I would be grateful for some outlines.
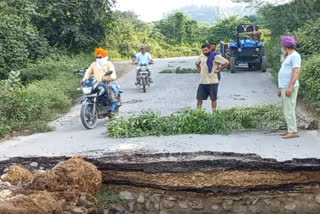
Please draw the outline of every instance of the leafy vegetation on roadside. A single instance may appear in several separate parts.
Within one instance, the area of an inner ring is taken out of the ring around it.
[[[320,111],[320,55],[315,55],[308,59],[303,63],[300,81],[300,92],[301,98],[317,107],[318,111]]]
[[[188,68],[183,68],[179,67],[175,69],[166,69],[160,72],[161,73],[175,73],[179,74],[186,73],[198,73],[200,72],[196,69]]]
[[[236,107],[229,109],[223,109],[210,113],[203,110],[187,110],[180,114],[175,114],[168,116],[161,116],[160,114],[152,112],[147,112],[137,116],[133,116],[127,119],[121,118],[116,118],[106,125],[108,134],[114,137],[130,137],[153,136],[169,135],[192,134],[218,134],[227,135],[234,131],[240,130],[257,129],[266,131],[276,129],[284,123],[282,108],[276,105],[262,105],[264,106],[250,107]]]
[[[25,131],[29,132],[42,131],[46,131],[50,130],[47,123],[56,118],[62,113],[66,113],[72,105],[75,99],[79,97],[80,93],[75,90],[79,85],[80,78],[75,74],[76,69],[83,67],[90,63],[93,59],[85,55],[75,57],[64,57],[57,60],[46,60],[40,61],[36,64],[31,64],[24,69],[21,69],[19,72],[23,82],[16,81],[17,77],[14,72],[10,75],[8,80],[4,80],[0,81],[0,96],[2,101],[0,105],[0,136],[5,136],[15,131]]]

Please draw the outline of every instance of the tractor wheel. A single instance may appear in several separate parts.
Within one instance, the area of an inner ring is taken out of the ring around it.
[[[235,73],[235,58],[234,57],[230,57],[230,69],[231,73]]]
[[[262,56],[262,60],[261,69],[262,72],[266,72],[267,70],[267,57],[266,56]]]

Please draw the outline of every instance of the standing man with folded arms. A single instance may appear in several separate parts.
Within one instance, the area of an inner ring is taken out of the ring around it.
[[[224,58],[220,55],[216,55],[212,58],[212,62],[208,63],[208,57],[210,57],[210,44],[206,43],[201,46],[203,54],[197,59],[196,66],[201,75],[200,83],[197,92],[197,107],[202,109],[203,100],[207,100],[208,97],[210,97],[211,101],[212,110],[216,110],[217,106],[217,98],[219,82],[218,73],[222,71],[226,67],[228,66],[229,62],[228,60]]]

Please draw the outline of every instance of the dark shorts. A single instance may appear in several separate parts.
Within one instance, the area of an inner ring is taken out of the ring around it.
[[[198,88],[197,95],[197,100],[207,100],[208,96],[210,96],[210,99],[214,101],[218,99],[217,98],[218,88],[219,84],[200,84]]]

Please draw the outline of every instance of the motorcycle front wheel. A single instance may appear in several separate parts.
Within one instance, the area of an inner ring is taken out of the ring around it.
[[[81,111],[80,115],[83,126],[87,129],[92,129],[96,127],[97,123],[97,113],[95,109],[93,104],[86,104],[81,106]]]
[[[146,77],[143,77],[142,80],[143,91],[145,94],[146,90]]]

